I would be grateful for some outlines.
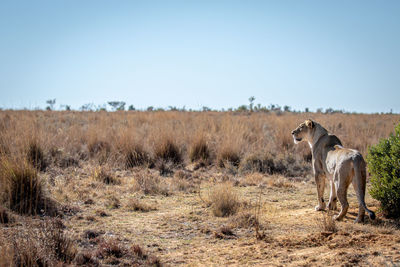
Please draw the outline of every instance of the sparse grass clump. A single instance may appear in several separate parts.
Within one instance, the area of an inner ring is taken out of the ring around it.
[[[116,184],[120,184],[120,180],[113,175],[109,170],[109,169],[103,166],[102,166],[95,168],[93,171],[92,176],[94,180],[101,182],[105,184],[110,184],[114,185]]]
[[[46,208],[45,205],[46,199],[44,195],[44,187],[42,181],[38,175],[36,170],[29,164],[24,161],[20,162],[3,159],[0,164],[0,188],[2,200],[11,210],[21,214],[29,214],[34,215],[39,213]]]
[[[105,206],[110,209],[118,209],[121,205],[120,201],[116,196],[112,195],[108,197],[106,201]]]
[[[333,215],[334,215],[332,211],[328,210],[325,214],[325,211],[322,215],[322,218],[319,220],[317,220],[317,223],[319,227],[322,232],[333,233],[337,232],[338,230],[336,223],[333,217]]]
[[[121,258],[126,252],[124,247],[118,240],[112,239],[107,239],[109,240],[104,240],[100,243],[98,248],[96,252],[96,256],[99,258],[104,258],[114,256],[112,257]]]
[[[283,176],[279,175],[273,175],[269,177],[267,181],[267,185],[270,187],[285,188],[292,188],[294,187],[293,183],[287,180],[288,179]]]
[[[201,139],[197,139],[192,145],[190,149],[189,156],[190,161],[192,162],[201,161],[205,163],[210,161],[210,151],[206,141],[204,138],[199,138]]]
[[[250,212],[240,212],[235,216],[231,218],[230,223],[233,227],[248,228],[260,227],[260,223],[256,215]]]
[[[233,165],[234,167],[238,167],[240,162],[240,156],[239,152],[234,149],[230,147],[226,146],[227,147],[223,147],[219,152],[217,158],[217,163],[218,167],[222,168],[226,168],[230,165]]]
[[[134,187],[133,187],[135,191],[139,191],[147,195],[148,194],[159,194],[168,196],[170,194],[168,186],[159,176],[154,174],[155,173],[147,172],[138,173],[135,177],[134,183]]]
[[[154,210],[156,210],[156,208],[143,202],[136,198],[130,198],[127,203],[126,206],[127,210],[131,211],[135,211],[148,212]]]
[[[170,138],[163,138],[155,145],[154,152],[156,160],[160,160],[166,162],[171,162],[177,165],[182,163],[183,161],[182,154],[177,144]]]
[[[127,169],[139,166],[148,165],[148,166],[152,165],[150,156],[144,149],[141,145],[136,144],[128,149],[125,149],[124,153],[125,159],[125,166]]]
[[[98,154],[104,154],[108,155],[109,154],[111,150],[111,146],[109,142],[101,140],[93,139],[95,140],[90,140],[88,144],[88,151],[89,149],[90,156],[94,157],[95,156]]]
[[[257,172],[271,174],[275,172],[275,168],[274,157],[269,153],[267,153],[263,155],[257,154],[251,154],[245,157],[240,164],[240,166],[239,171],[243,173],[248,173]]]
[[[99,262],[93,254],[94,253],[92,253],[88,251],[80,251],[76,256],[74,260],[74,263],[79,266],[99,266]]]
[[[88,148],[90,157],[97,159],[97,161],[101,164],[102,164],[106,163],[109,159],[110,154],[111,150],[111,146],[109,142],[104,140],[99,140],[95,138],[88,141]]]
[[[1,205],[0,208],[0,224],[6,224],[10,222],[11,220],[10,216],[9,215],[9,214],[6,209],[4,209]]]
[[[209,197],[209,202],[210,202],[213,214],[218,217],[226,217],[235,214],[238,210],[240,206],[240,203],[238,195],[230,183],[223,183],[215,186],[211,191]]]
[[[27,154],[27,158],[29,162],[33,165],[33,167],[40,171],[45,171],[48,166],[48,163],[44,152],[42,148],[37,141],[33,141],[28,145]]]
[[[65,228],[60,219],[48,219],[42,222],[37,225],[30,222],[24,225],[23,229],[11,233],[10,240],[13,240],[11,248],[13,266],[53,266],[62,263],[71,263],[76,254],[76,248],[74,243],[70,237],[65,231]]]

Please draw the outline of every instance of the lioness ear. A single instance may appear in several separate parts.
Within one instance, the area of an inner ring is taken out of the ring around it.
[[[309,119],[305,121],[306,126],[309,128],[313,128],[315,125],[313,121]]]

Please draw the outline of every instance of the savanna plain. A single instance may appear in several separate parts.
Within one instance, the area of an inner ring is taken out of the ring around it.
[[[58,111],[0,111],[0,266],[222,266],[400,266],[400,224],[398,220],[385,218],[379,211],[379,203],[366,193],[366,205],[378,214],[373,222],[367,216],[362,224],[354,224],[358,209],[358,203],[351,185],[348,194],[350,210],[342,222],[333,221],[331,212],[316,212],[313,207],[317,204],[316,188],[312,173],[310,147],[305,143],[294,145],[290,132],[306,119],[311,118],[339,137],[345,147],[358,149],[365,157],[369,146],[388,136],[400,120],[400,115],[386,114],[346,114],[250,112],[188,112],[170,111],[148,112],[136,111],[96,112]],[[328,182],[324,199],[329,198]]]

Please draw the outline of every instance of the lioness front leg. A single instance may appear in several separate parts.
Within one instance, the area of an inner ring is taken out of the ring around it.
[[[325,182],[325,178],[323,175],[319,174],[315,174],[315,180],[317,187],[318,203],[319,203],[315,208],[316,212],[317,211],[325,210],[326,206],[323,196],[324,194]]]

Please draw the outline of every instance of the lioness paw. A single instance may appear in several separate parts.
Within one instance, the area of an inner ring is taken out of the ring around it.
[[[325,205],[317,205],[315,208],[316,211],[321,211],[325,210]]]
[[[335,202],[329,202],[328,205],[329,210],[337,210],[337,203]]]

